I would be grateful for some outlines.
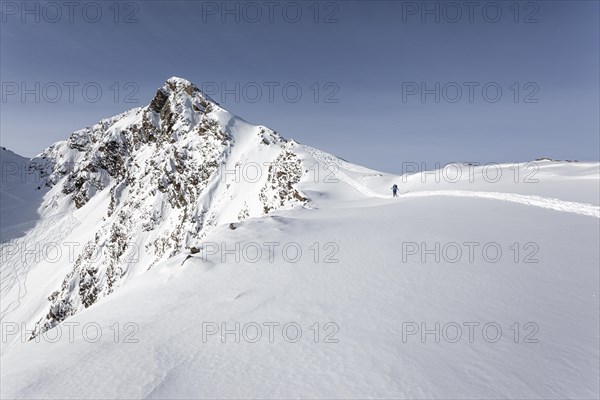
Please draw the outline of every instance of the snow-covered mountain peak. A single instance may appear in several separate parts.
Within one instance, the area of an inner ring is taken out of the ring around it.
[[[290,142],[268,128],[250,124],[226,111],[204,94],[191,81],[174,77],[167,80],[147,106],[130,110],[73,133],[67,140],[55,143],[31,161],[31,167],[41,178],[39,186],[43,196],[39,209],[42,218],[70,215],[90,226],[88,233],[79,236],[85,249],[80,251],[74,263],[62,272],[62,282],[44,295],[50,303],[38,316],[26,316],[40,321],[40,331],[47,330],[79,310],[90,306],[127,280],[150,268],[161,260],[200,246],[203,239],[214,227],[264,215],[278,209],[302,206],[310,200],[296,187],[310,167],[303,164],[304,151],[296,142]],[[73,219],[67,219],[65,223],[72,224]]]
[[[203,111],[210,105],[218,105],[215,101],[205,94],[193,83],[185,79],[177,77],[171,77],[166,81],[162,87],[158,89],[155,96],[150,103],[149,107],[154,111],[160,113],[164,106],[169,103],[176,104],[181,106],[190,108],[197,112]]]
[[[175,76],[171,76],[165,83],[171,85],[187,87],[192,86],[196,87],[195,86],[192,82],[184,78],[179,77]]]

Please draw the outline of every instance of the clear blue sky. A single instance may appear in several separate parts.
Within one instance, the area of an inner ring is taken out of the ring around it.
[[[27,156],[33,156],[55,141],[66,139],[71,132],[127,109],[148,104],[158,87],[170,76],[181,76],[209,89],[225,108],[251,122],[272,127],[285,136],[322,149],[356,163],[391,172],[401,172],[402,162],[425,162],[428,169],[450,161],[502,162],[525,161],[544,156],[560,159],[599,160],[599,92],[599,5],[598,1],[478,2],[470,9],[465,3],[385,1],[250,2],[152,1],[127,2],[99,1],[88,6],[83,0],[72,11],[62,2],[28,2],[26,10],[21,2],[2,2],[0,63],[3,88],[1,110],[1,145]],[[21,95],[22,85],[34,90],[39,81],[40,102],[36,102],[35,94]],[[93,104],[96,84],[102,89],[102,96]],[[68,82],[76,82],[70,102]],[[292,102],[298,87],[303,91],[297,102]],[[239,95],[222,93],[223,85]],[[421,84],[429,91],[422,100]],[[503,91],[495,103],[497,87]],[[86,84],[88,99],[82,92]]]

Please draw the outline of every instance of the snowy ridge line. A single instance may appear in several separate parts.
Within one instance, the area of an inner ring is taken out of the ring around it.
[[[559,211],[600,218],[600,207],[589,204],[567,201],[551,198],[546,198],[534,195],[523,195],[511,193],[493,192],[465,191],[463,190],[441,190],[437,191],[424,191],[407,193],[400,195],[400,198],[413,197],[423,197],[440,196],[461,197],[480,198],[505,201]],[[392,198],[392,196],[376,193],[350,177],[339,169],[333,170],[327,165],[336,164],[339,168],[342,162],[338,158],[308,146],[304,146],[305,150],[326,168],[332,172],[336,177],[354,188],[360,193],[368,197],[388,198]]]
[[[350,177],[340,170],[342,164],[350,164],[348,163],[343,163],[340,159],[336,157],[309,146],[304,146],[304,149],[318,162],[324,166],[328,170],[332,172],[337,178],[351,186],[360,193],[368,197],[390,198],[391,197],[374,192]],[[329,167],[332,164],[338,165],[336,170]]]
[[[505,201],[559,211],[600,218],[600,207],[589,204],[560,200],[561,199],[548,198],[532,195],[523,195],[511,193],[452,190],[442,190],[438,191],[426,191],[401,194],[399,198],[412,197],[422,197],[441,196],[460,197],[481,198]]]

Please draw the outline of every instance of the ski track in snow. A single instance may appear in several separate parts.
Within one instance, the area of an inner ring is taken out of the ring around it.
[[[438,196],[479,198],[506,201],[524,205],[589,216],[600,218],[600,207],[589,204],[567,201],[551,198],[546,198],[534,195],[524,195],[512,193],[471,191],[457,190],[439,190],[435,191],[429,191],[411,192],[400,195],[400,199],[409,197],[413,198]],[[318,150],[309,146],[305,146],[305,150],[340,180],[351,186],[366,197],[392,198],[392,196],[374,192],[341,171],[342,161],[336,157]],[[332,164],[337,166],[332,168]]]
[[[30,264],[27,259],[23,254],[24,249],[30,248],[41,243],[61,243],[72,231],[80,222],[80,221],[71,214],[66,215],[60,214],[41,221],[34,231],[24,237],[0,245],[0,249],[3,253],[2,268],[0,271],[0,298],[4,300],[12,290],[14,286],[17,286],[17,294],[16,298],[6,305],[4,305],[0,311],[0,321],[4,320],[9,314],[20,306],[22,300],[27,293],[27,289],[26,282],[30,269],[34,267],[36,263]]]
[[[491,192],[463,191],[461,190],[442,190],[438,191],[426,191],[402,194],[400,198],[409,197],[422,197],[441,196],[460,197],[481,198],[505,201],[559,211],[600,218],[600,207],[589,204],[559,200],[561,199],[548,198],[532,195],[523,195],[511,193]]]
[[[339,158],[308,146],[304,146],[304,148],[316,161],[324,166],[324,168],[328,170],[339,179],[352,187],[362,194],[368,197],[376,197],[385,198],[392,197],[379,194],[371,190],[358,182],[343,172],[341,170],[341,166],[349,163],[344,163]]]
[[[4,190],[1,190],[0,188],[0,193],[1,193],[18,201],[20,203],[4,207],[0,207],[0,210],[6,210],[19,207],[26,203],[23,199],[12,194]]]

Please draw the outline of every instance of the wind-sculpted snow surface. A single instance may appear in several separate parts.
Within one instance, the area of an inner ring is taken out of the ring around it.
[[[599,269],[600,211],[598,163],[529,163],[496,166],[497,179],[484,174],[492,168],[464,166],[469,175],[456,179],[446,173],[453,168],[396,176],[357,166],[320,150],[288,140],[267,127],[253,125],[227,112],[188,81],[171,77],[146,107],[133,109],[72,134],[68,140],[54,144],[31,161],[2,150],[3,159],[38,177],[34,182],[2,177],[1,244],[2,398],[599,398]],[[60,254],[38,256],[47,245]],[[393,183],[401,187],[398,199],[390,196]]]

